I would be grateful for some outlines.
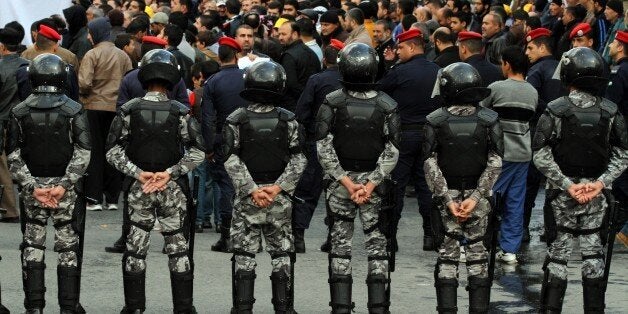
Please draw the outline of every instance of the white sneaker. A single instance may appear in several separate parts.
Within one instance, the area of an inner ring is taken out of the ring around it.
[[[116,210],[118,209],[118,205],[116,204],[108,204],[107,206],[107,210]]]
[[[517,258],[515,254],[513,253],[506,253],[501,250],[496,253],[496,259],[501,262],[504,263],[509,264],[513,264],[517,263]]]
[[[87,205],[86,208],[89,211],[101,211],[103,208],[101,204],[93,204],[91,205]]]

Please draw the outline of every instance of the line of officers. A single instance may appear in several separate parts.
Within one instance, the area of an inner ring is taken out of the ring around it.
[[[329,93],[317,113],[315,131],[318,160],[331,183],[326,187],[325,200],[333,219],[328,270],[332,313],[350,313],[354,306],[352,294],[351,244],[357,215],[362,223],[368,255],[368,313],[390,313],[391,255],[390,209],[394,207],[389,177],[399,158],[401,124],[394,99],[374,87],[379,64],[377,53],[365,44],[353,43],[340,50],[338,62],[342,88]],[[192,288],[194,266],[185,221],[191,197],[187,174],[204,160],[206,149],[198,122],[188,114],[188,108],[165,95],[181,79],[173,54],[157,48],[144,55],[138,77],[147,94],[124,104],[110,127],[106,159],[129,178],[125,194],[131,226],[122,263],[125,303],[121,313],[141,313],[146,309],[145,294],[146,257],[155,220],[161,224],[171,279],[174,313],[195,313]],[[564,55],[559,66],[561,80],[570,90],[570,95],[550,103],[540,119],[532,144],[539,169],[561,190],[551,204],[559,226],[558,239],[549,248],[540,307],[544,313],[560,312],[567,284],[564,250],[569,250],[575,233],[585,244],[587,255],[583,260],[584,312],[604,312],[604,254],[598,231],[607,205],[602,191],[628,166],[628,139],[625,122],[614,103],[593,95],[608,81],[603,78],[603,60],[589,48],[574,48]],[[90,135],[83,107],[63,94],[67,67],[55,54],[39,55],[28,68],[34,93],[12,110],[6,142],[10,171],[19,185],[24,208],[21,252],[26,313],[42,313],[45,304],[44,259],[46,226],[50,217],[55,230],[55,250],[58,254],[58,299],[61,313],[85,313],[79,302],[82,249],[77,213],[85,209],[79,185],[90,159]],[[281,66],[269,60],[251,65],[244,74],[244,90],[239,94],[251,104],[230,114],[223,132],[224,166],[235,188],[230,234],[234,253],[232,261],[233,313],[252,313],[254,301],[255,255],[264,236],[271,259],[272,303],[276,313],[294,313],[294,241],[291,221],[292,195],[308,160],[302,151],[303,134],[294,114],[284,109],[277,102],[285,92],[286,74]],[[488,313],[492,277],[488,266],[489,252],[484,240],[491,212],[491,190],[501,171],[503,137],[497,113],[477,105],[490,94],[474,67],[464,63],[453,63],[439,72],[432,97],[441,97],[445,105],[428,115],[421,147],[427,183],[434,194],[441,195],[436,205],[444,233],[435,270],[435,283],[439,313],[457,312],[458,260],[461,245],[467,249],[469,312]]]

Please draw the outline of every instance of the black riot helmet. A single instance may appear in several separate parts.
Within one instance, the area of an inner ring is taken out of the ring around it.
[[[344,47],[340,52],[338,58],[338,63],[339,71],[342,77],[341,82],[346,89],[353,91],[366,91],[374,88],[374,83],[378,70],[378,66],[379,58],[375,50],[371,47],[362,43],[353,43]]]
[[[244,90],[239,93],[241,97],[249,101],[256,103],[275,103],[279,101],[284,94],[286,89],[287,76],[283,67],[274,61],[262,61],[254,64],[248,67],[244,74]]]
[[[28,67],[29,78],[34,92],[62,92],[65,86],[68,75],[68,66],[59,56],[49,53],[44,53],[35,58]]]
[[[608,79],[604,77],[604,69],[605,65],[601,56],[592,49],[584,47],[576,47],[564,53],[559,63],[558,76],[563,83],[569,87],[573,87],[579,90],[592,93],[596,93],[604,86],[608,83]]]
[[[442,95],[446,105],[459,105],[470,104],[475,105],[490,95],[490,89],[483,87],[482,78],[476,69],[472,66],[466,63],[460,62],[456,62],[440,70],[435,85],[433,96]]]
[[[140,69],[138,73],[138,78],[141,83],[143,88],[147,89],[149,82],[157,80],[164,82],[168,90],[171,90],[181,79],[181,77],[176,59],[172,53],[163,49],[153,49],[145,54],[140,63]]]

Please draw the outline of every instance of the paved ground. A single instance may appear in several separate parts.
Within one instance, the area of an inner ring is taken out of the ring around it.
[[[88,212],[84,267],[82,285],[82,302],[88,313],[116,313],[123,307],[123,299],[121,264],[121,255],[105,253],[104,247],[114,242],[120,234],[121,211],[116,211]],[[436,304],[433,282],[433,269],[436,257],[435,253],[421,251],[422,230],[415,200],[407,200],[408,205],[400,224],[399,238],[400,248],[397,264],[397,270],[392,276],[392,313],[434,313]],[[523,247],[518,266],[504,267],[500,265],[496,271],[496,278],[492,291],[492,307],[495,312],[533,312],[538,305],[541,282],[541,266],[545,253],[545,244],[539,242],[540,224],[540,213],[537,209],[534,214],[532,243]],[[298,255],[296,267],[296,307],[299,313],[328,313],[329,291],[327,283],[327,256],[319,251],[318,247],[326,235],[326,230],[323,224],[324,209],[320,203],[311,227],[306,233],[307,253]],[[218,238],[218,234],[208,231],[197,235],[195,283],[195,304],[200,313],[228,313],[231,305],[231,270],[230,255],[212,252],[208,249]],[[18,248],[21,238],[18,224],[0,224],[0,254],[3,258],[0,265],[0,278],[2,285],[2,303],[15,313],[22,312],[23,297]],[[157,232],[153,232],[153,241],[148,258],[147,285],[147,313],[171,313],[171,296],[166,256],[160,253],[164,239]],[[616,245],[616,252],[607,294],[607,313],[628,313],[628,269],[625,264],[628,250],[621,245]],[[366,258],[363,246],[363,234],[356,233],[354,244],[354,281],[353,290],[356,313],[367,313],[366,287],[365,282]],[[258,272],[255,309],[256,313],[272,313],[269,273],[269,256],[263,253],[258,255]],[[570,279],[564,309],[564,313],[582,313],[582,305],[579,256],[576,250],[570,262]],[[50,252],[47,259],[48,265],[46,276],[48,311],[54,312],[58,310],[56,296],[56,253]],[[461,286],[458,290],[460,312],[468,312],[467,292],[463,288],[466,284],[466,272],[461,268]],[[46,247],[53,248],[53,236],[49,235]]]

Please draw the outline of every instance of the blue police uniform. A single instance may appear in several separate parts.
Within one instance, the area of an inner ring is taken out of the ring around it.
[[[319,73],[312,75],[307,82],[304,90],[297,103],[295,112],[298,122],[305,127],[305,151],[308,161],[305,169],[295,190],[294,195],[304,200],[304,204],[295,204],[293,207],[293,218],[292,223],[294,229],[306,229],[308,228],[322,190],[323,171],[318,160],[317,156],[315,134],[315,118],[319,108],[325,99],[326,95],[335,90],[341,88],[339,71],[337,66],[333,66]]]
[[[120,107],[127,102],[135,98],[140,98],[146,96],[146,91],[142,86],[138,78],[139,69],[135,69],[126,73],[121,82],[118,93],[118,97],[116,103],[116,108],[118,111]],[[167,91],[167,95],[169,99],[175,100],[189,107],[190,107],[189,99],[184,81],[181,79],[178,84],[175,85],[171,91]]]
[[[619,110],[625,117],[628,113],[628,56],[617,61],[617,65],[611,69],[610,83],[605,93],[605,98],[617,104]],[[625,171],[622,175],[613,182],[613,187],[612,191],[615,198],[619,201],[622,206],[626,207],[628,204],[628,171]]]
[[[502,80],[504,79],[500,69],[496,65],[491,63],[485,59],[482,55],[479,54],[468,57],[464,62],[472,66],[477,70],[481,77],[483,82],[483,86],[486,87],[496,81]]]
[[[397,165],[392,173],[392,178],[398,183],[396,211],[396,215],[400,216],[403,208],[403,202],[406,186],[412,178],[416,180],[415,186],[419,207],[419,211],[423,218],[423,226],[425,234],[431,236],[431,229],[429,215],[432,196],[425,179],[421,149],[424,137],[423,129],[427,115],[442,105],[441,97],[432,98],[431,95],[439,69],[438,65],[426,59],[425,55],[418,55],[405,62],[395,65],[378,83],[381,90],[389,95],[397,102],[401,125],[401,140]]]
[[[226,120],[227,116],[238,108],[247,106],[247,101],[240,97],[240,92],[244,89],[243,70],[239,69],[237,65],[227,65],[221,67],[221,70],[208,78],[205,83],[203,92],[202,107],[202,129],[203,137],[207,146],[207,153],[214,153],[214,162],[209,163],[208,172],[217,183],[220,189],[220,212],[223,228],[229,228],[232,214],[232,205],[231,201],[234,195],[234,189],[231,180],[224,167],[224,159],[222,150],[220,148],[222,144],[222,130]]]

